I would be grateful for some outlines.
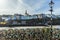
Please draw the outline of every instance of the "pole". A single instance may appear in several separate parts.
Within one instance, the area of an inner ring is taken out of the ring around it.
[[[51,9],[51,40],[52,40],[52,34],[53,36],[52,32],[53,28],[52,30],[52,6]]]
[[[52,18],[53,6],[54,2],[51,0],[51,2],[49,3],[51,10],[50,8],[51,16],[51,31],[50,29],[51,36],[50,40],[52,40],[53,33],[52,24],[52,20],[53,22]]]

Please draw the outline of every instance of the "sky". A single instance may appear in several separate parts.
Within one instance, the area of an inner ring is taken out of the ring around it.
[[[0,0],[0,15],[6,14],[7,15],[19,14],[23,14],[24,16],[26,9],[28,13],[32,15],[33,14],[39,14],[43,13],[46,14],[50,14],[49,9],[50,11],[49,5],[48,5],[50,1],[51,0]],[[60,7],[59,3],[60,5],[60,0],[53,0],[54,4],[55,2],[54,6],[53,11],[54,9],[53,14],[58,15],[60,15]]]

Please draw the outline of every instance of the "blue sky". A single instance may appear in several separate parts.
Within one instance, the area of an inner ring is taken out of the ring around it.
[[[48,3],[49,5],[50,0],[0,0],[0,12],[1,16],[3,14],[13,14],[17,13],[20,14],[24,14],[25,12],[25,10],[27,10],[29,14],[39,14],[43,13],[46,14],[50,14],[50,12],[48,10],[50,9]],[[54,5],[54,9],[53,7],[54,11],[53,14],[58,15],[60,15],[60,7],[59,3],[60,5],[60,0],[53,0],[55,4]]]

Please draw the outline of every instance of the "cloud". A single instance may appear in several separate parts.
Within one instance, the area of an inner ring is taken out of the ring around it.
[[[55,8],[53,13],[56,15],[60,15],[60,8]]]
[[[24,5],[23,9],[28,10],[29,14],[33,14],[37,13],[36,9],[37,10],[43,7],[44,6],[44,2],[45,4],[47,0],[28,0],[30,1],[26,0],[23,0],[22,3]]]
[[[47,0],[4,0],[6,1],[3,0],[2,3],[0,2],[1,3],[0,6],[0,14],[13,14],[17,13],[20,14],[24,14],[25,12],[25,10],[27,10],[29,14],[35,14],[40,13],[44,13],[48,14],[50,12],[48,11],[49,9],[48,5],[49,1]],[[56,11],[55,10],[56,13],[59,12],[60,8],[58,11],[58,7]],[[58,3],[59,2],[55,3],[58,4]],[[3,7],[2,5],[3,2]],[[57,7],[57,6],[56,5],[56,7]]]
[[[29,14],[35,13],[35,10],[36,10],[42,7],[45,1],[44,0],[41,1],[41,0],[29,0],[29,1],[28,0],[5,0],[5,1],[4,0],[2,1],[3,4],[5,2],[6,4],[4,4],[4,6],[2,8],[0,7],[0,12],[1,14],[11,14],[11,13],[14,14],[14,13],[21,13],[21,14],[24,14],[25,10],[28,10],[28,12]],[[4,1],[4,2],[3,2]]]

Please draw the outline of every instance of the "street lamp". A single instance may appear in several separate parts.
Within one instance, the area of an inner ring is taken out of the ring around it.
[[[53,32],[52,27],[52,17],[53,7],[54,3],[53,0],[51,0],[49,4],[50,8],[50,10],[49,10],[51,13],[51,39],[49,40],[52,40],[52,30]]]

